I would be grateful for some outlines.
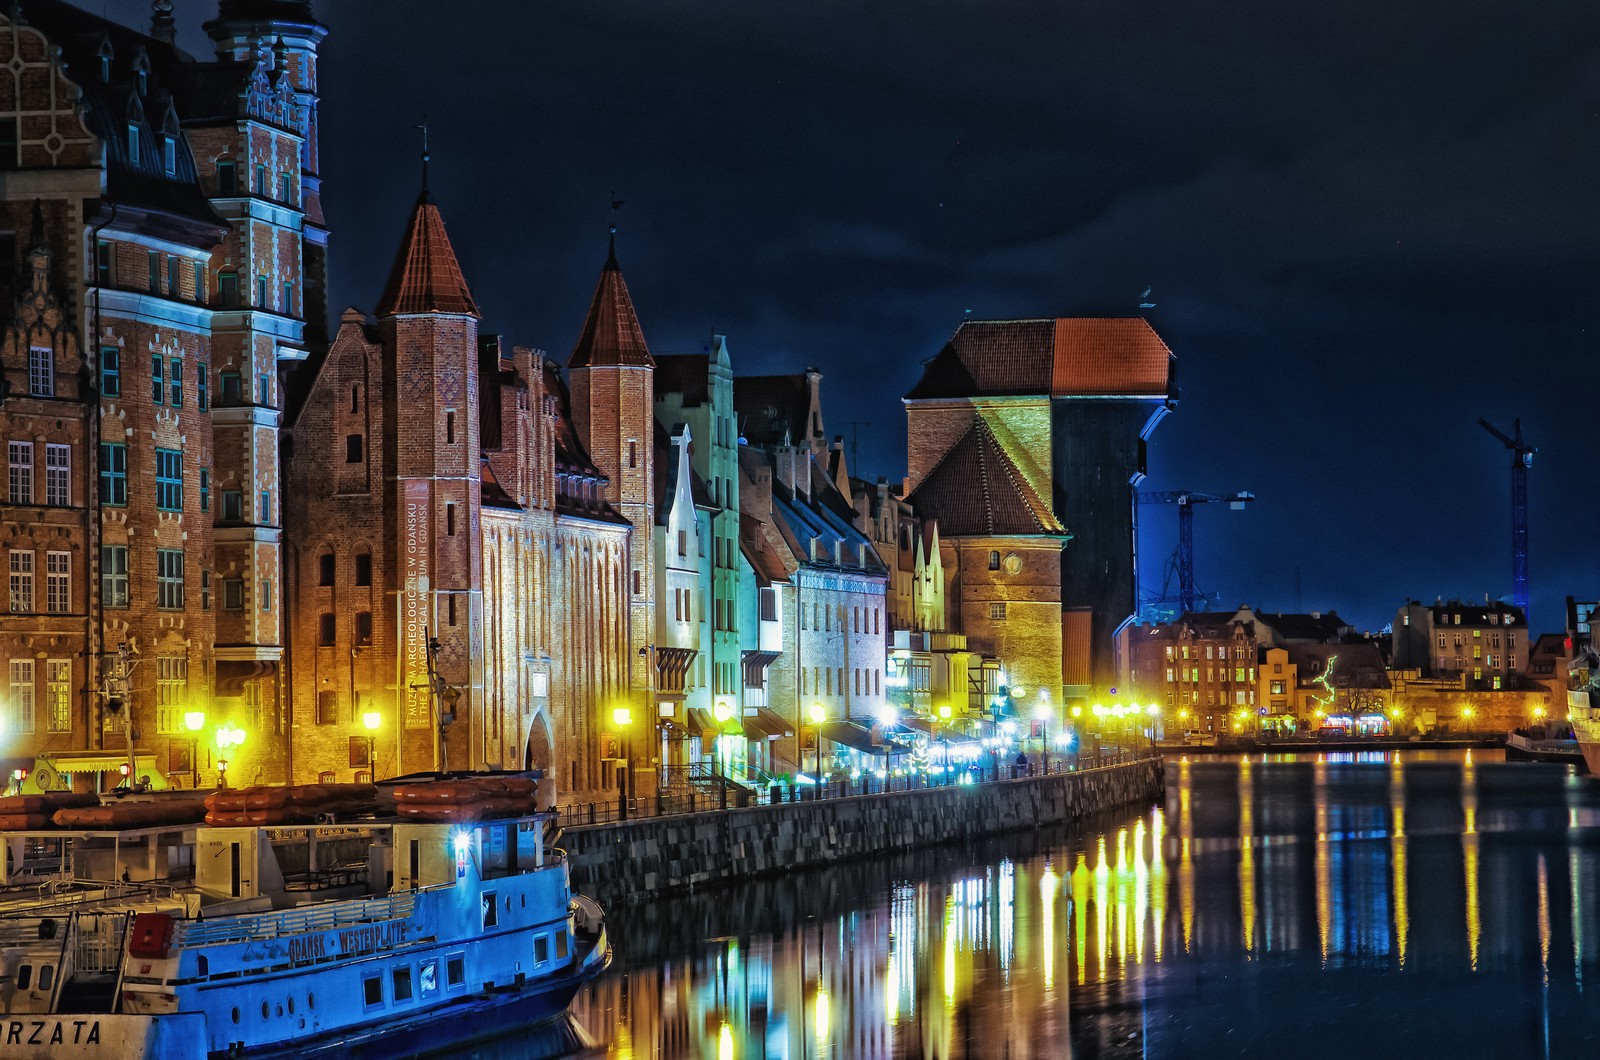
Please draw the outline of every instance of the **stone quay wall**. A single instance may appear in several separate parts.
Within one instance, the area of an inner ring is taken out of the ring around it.
[[[637,897],[951,842],[1044,825],[1066,823],[1123,806],[1156,802],[1165,794],[1162,760],[1147,759],[1115,766],[1013,780],[669,816],[567,828],[564,837],[574,891],[600,896]]]

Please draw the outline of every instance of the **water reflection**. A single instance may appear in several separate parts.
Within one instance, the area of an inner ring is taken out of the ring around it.
[[[1170,762],[1166,804],[1073,832],[1045,829],[964,849],[931,851],[634,906],[610,899],[619,960],[615,971],[581,995],[573,1010],[613,1057],[789,1057],[1200,1055],[1226,1039],[1228,1054],[1345,1056],[1374,1042],[1427,1055],[1597,1055],[1600,1012],[1582,993],[1594,974],[1600,854],[1600,782],[1572,778],[1557,767],[1509,765],[1491,758],[1406,754],[1200,758]]]

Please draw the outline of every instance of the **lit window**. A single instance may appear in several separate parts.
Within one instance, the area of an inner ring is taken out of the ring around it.
[[[100,549],[101,602],[105,608],[126,608],[129,604],[128,549],[126,545],[107,545]]]
[[[34,611],[34,583],[35,565],[34,552],[30,550],[12,550],[9,554],[9,610],[14,613],[27,613]]]
[[[181,610],[184,605],[184,552],[179,549],[156,549],[157,567],[157,607],[166,610]]]
[[[33,659],[11,659],[9,663],[9,715],[0,715],[0,722],[8,731],[18,733],[33,733],[35,724],[34,715],[35,676]]]
[[[164,173],[170,177],[176,174],[176,141],[174,137],[163,136],[163,159]]]

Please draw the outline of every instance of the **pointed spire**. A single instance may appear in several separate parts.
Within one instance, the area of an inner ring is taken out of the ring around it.
[[[570,369],[609,366],[654,367],[631,297],[615,257],[615,229],[613,225],[608,258],[602,270],[582,332],[568,363]]]
[[[432,313],[464,314],[480,318],[480,312],[467,285],[438,208],[425,187],[414,207],[377,311],[378,317]]]

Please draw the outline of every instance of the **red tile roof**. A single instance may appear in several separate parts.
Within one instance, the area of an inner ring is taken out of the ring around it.
[[[911,399],[989,396],[1109,396],[1166,397],[1170,388],[1171,351],[1143,318],[1061,318],[1055,319],[963,322],[943,349],[926,367],[922,378],[907,396]]]
[[[568,368],[583,368],[595,366],[638,366],[653,367],[654,362],[650,354],[630,295],[613,252],[603,267],[583,329],[568,363]]]
[[[1017,535],[1066,535],[1062,525],[1029,485],[980,417],[927,475],[908,499],[922,517],[936,519],[942,537]]]
[[[428,192],[424,190],[414,208],[377,311],[379,317],[432,313],[449,313],[481,316],[464,278],[461,268],[448,238],[440,212]]]

